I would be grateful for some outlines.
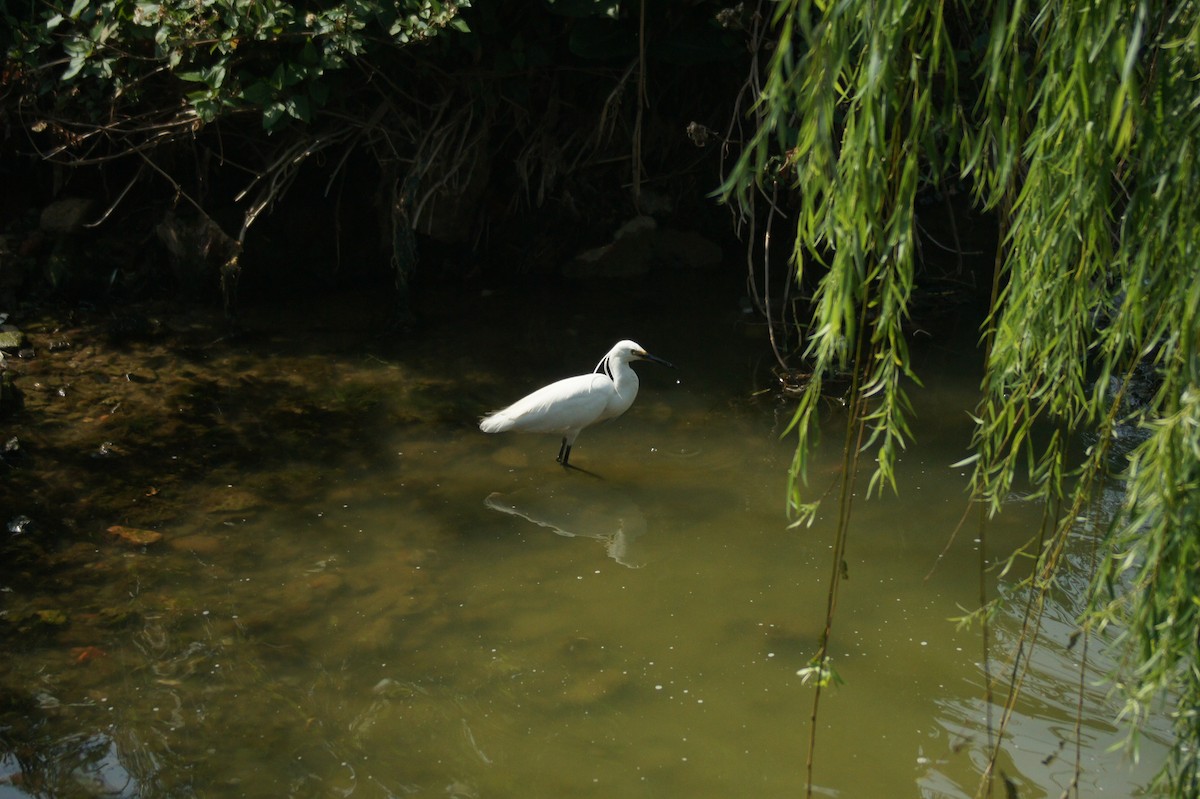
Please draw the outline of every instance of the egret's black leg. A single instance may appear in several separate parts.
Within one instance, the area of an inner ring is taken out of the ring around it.
[[[557,459],[557,461],[564,466],[569,466],[568,462],[571,449],[571,446],[567,444],[567,440],[564,436]]]

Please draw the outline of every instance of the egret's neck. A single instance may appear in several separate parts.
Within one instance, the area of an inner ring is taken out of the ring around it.
[[[636,397],[639,386],[639,378],[628,362],[620,361],[614,358],[609,360],[606,371],[613,381],[617,397],[617,402],[620,407],[618,412],[622,412],[630,406]]]

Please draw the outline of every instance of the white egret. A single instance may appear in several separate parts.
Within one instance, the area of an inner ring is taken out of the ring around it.
[[[629,363],[638,360],[647,360],[670,366],[668,362],[650,354],[634,341],[624,340],[617,343],[598,364],[593,373],[567,378],[543,387],[503,409],[491,413],[481,419],[480,429],[487,433],[511,431],[557,433],[563,437],[557,461],[567,467],[572,446],[583,429],[597,423],[620,416],[631,406],[638,392],[639,380]]]

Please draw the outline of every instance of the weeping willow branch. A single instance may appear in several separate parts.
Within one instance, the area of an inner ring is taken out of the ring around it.
[[[867,406],[865,394],[859,390],[857,374],[851,396],[855,398],[846,421],[842,458],[842,478],[839,496],[839,510],[834,542],[825,621],[817,653],[812,659],[808,668],[801,671],[802,676],[816,676],[806,763],[806,796],[811,798],[814,785],[813,777],[817,735],[817,721],[823,686],[838,679],[830,660],[829,651],[841,582],[847,570],[845,558],[854,494],[853,490],[859,471],[859,457],[862,452],[866,428]],[[864,352],[864,342],[861,336],[857,342],[857,358]]]
[[[895,459],[911,437],[906,387],[915,383],[903,328],[921,266],[917,244],[916,191],[954,180],[967,181],[976,208],[1000,214],[1002,232],[990,311],[983,326],[985,375],[974,417],[972,494],[988,517],[999,513],[1017,481],[1029,481],[1034,498],[1067,508],[1038,549],[1025,628],[1033,631],[1043,597],[1071,566],[1063,556],[1067,537],[1106,479],[1125,490],[1124,508],[1110,522],[1092,582],[1093,600],[1080,622],[1089,634],[1111,627],[1125,661],[1110,679],[1123,693],[1133,732],[1155,705],[1170,707],[1177,741],[1159,786],[1177,796],[1200,797],[1200,605],[1200,350],[1200,214],[1196,213],[1200,135],[1200,6],[1132,0],[1045,1],[857,0],[842,3],[792,0],[778,4],[772,23],[777,46],[763,77],[754,129],[722,189],[745,210],[767,186],[786,186],[796,225],[793,264],[816,281],[804,352],[814,374],[792,418],[798,445],[789,478],[790,506],[799,521],[811,520],[817,506],[807,498],[807,458],[816,438],[822,376],[851,367],[866,401],[864,446],[877,460],[868,493],[897,488]],[[1083,458],[1072,461],[1073,442],[1086,432],[1097,438]],[[1013,673],[1001,733],[1024,682]],[[869,342],[862,358],[850,350],[860,339]]]

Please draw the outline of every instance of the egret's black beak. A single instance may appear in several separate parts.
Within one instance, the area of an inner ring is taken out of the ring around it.
[[[650,354],[644,351],[638,351],[634,354],[638,355],[642,359],[651,361],[671,368],[675,368],[673,365],[665,360]]]

